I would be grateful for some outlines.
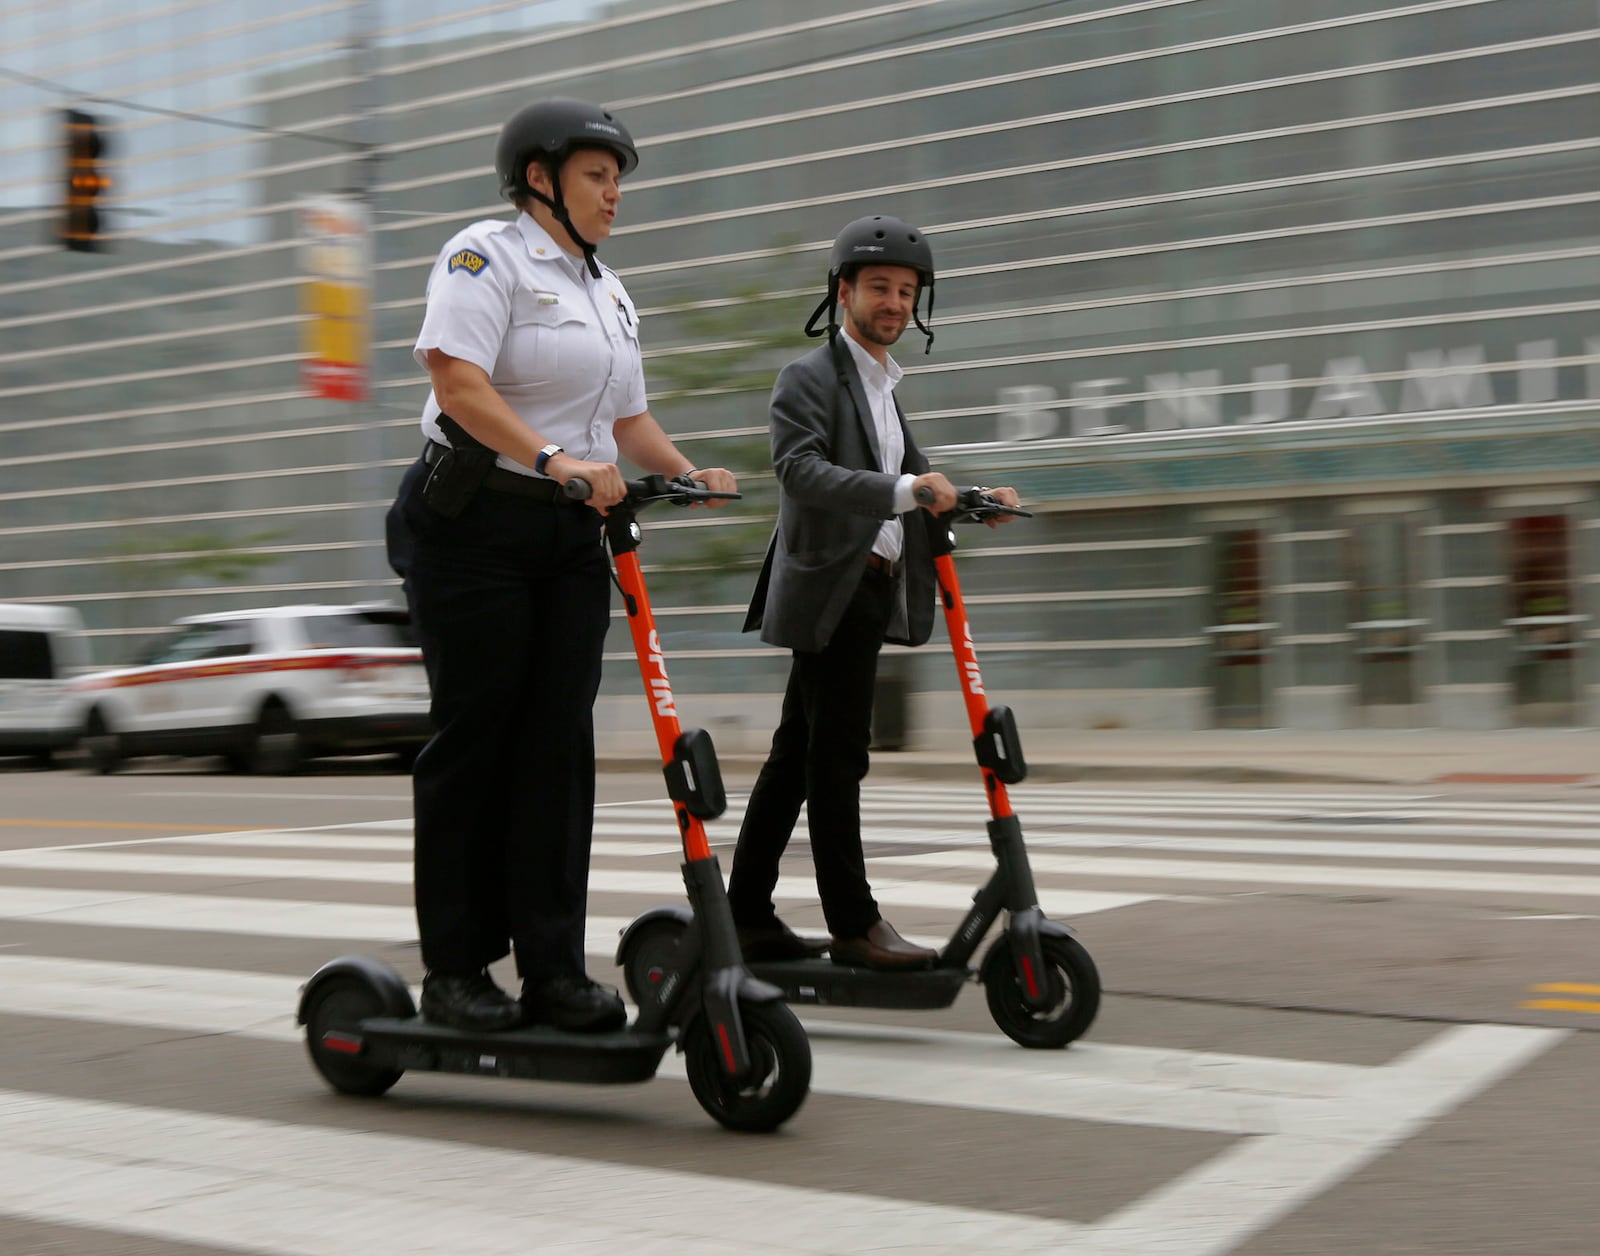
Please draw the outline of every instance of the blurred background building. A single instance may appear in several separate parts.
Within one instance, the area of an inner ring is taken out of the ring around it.
[[[503,213],[490,166],[497,128],[522,103],[556,93],[605,102],[629,125],[643,153],[605,253],[642,308],[654,409],[697,461],[741,469],[751,498],[731,511],[652,516],[644,553],[685,715],[765,729],[787,660],[738,631],[772,515],[764,404],[777,365],[808,347],[799,329],[820,295],[831,236],[856,215],[891,212],[925,227],[939,262],[933,354],[913,335],[898,348],[918,440],[957,481],[1016,484],[1038,518],[963,539],[961,568],[989,687],[1020,706],[1025,727],[1600,724],[1600,242],[1600,21],[1594,0],[1333,0],[1299,7],[1263,0],[811,0],[635,0],[619,4],[380,0],[252,6],[221,0],[2,0],[0,239],[0,600],[71,604],[83,611],[103,665],[179,614],[242,606],[399,598],[382,556],[382,514],[419,441],[426,379],[410,359],[431,261],[466,221]],[[92,116],[106,142],[102,251],[66,251],[60,242],[65,109]],[[960,722],[948,653],[887,652],[887,690],[917,693],[914,721]],[[307,326],[327,314],[347,318],[357,401],[316,394]],[[308,238],[309,206],[371,223],[370,239]],[[606,694],[636,702],[625,631],[617,629]]]

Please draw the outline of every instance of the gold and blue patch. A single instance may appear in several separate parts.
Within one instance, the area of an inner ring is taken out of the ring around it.
[[[465,270],[471,275],[475,276],[490,265],[488,259],[475,251],[464,249],[451,256],[448,265],[448,273],[454,273],[458,270]]]

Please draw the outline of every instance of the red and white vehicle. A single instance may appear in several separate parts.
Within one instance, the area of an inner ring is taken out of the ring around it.
[[[181,619],[131,666],[82,674],[73,683],[83,747],[94,772],[113,773],[126,758],[150,754],[222,755],[231,770],[268,774],[293,772],[305,758],[318,755],[393,752],[407,763],[430,736],[428,684],[406,611],[388,606],[305,605],[198,615]]]

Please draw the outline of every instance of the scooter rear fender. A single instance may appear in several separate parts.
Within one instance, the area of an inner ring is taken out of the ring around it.
[[[399,1018],[408,1018],[416,1015],[416,1008],[408,985],[392,967],[380,960],[357,954],[349,954],[323,964],[303,986],[297,1012],[297,1023],[306,1024],[310,1007],[319,989],[332,979],[353,977],[376,991],[383,1002],[383,1015]]]

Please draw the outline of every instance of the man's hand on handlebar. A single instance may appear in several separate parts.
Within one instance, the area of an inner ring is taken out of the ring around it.
[[[946,514],[957,520],[981,521],[992,527],[1017,517],[1031,517],[1031,513],[1020,508],[1020,499],[1015,489],[1008,486],[997,488],[972,487],[957,489],[952,507],[946,512],[937,511],[935,490],[931,487],[916,486],[913,492],[919,504],[937,514]]]
[[[918,476],[913,482],[913,498],[923,509],[936,516],[949,512],[957,506],[958,494],[955,487],[942,473],[931,472]]]
[[[986,495],[1001,505],[1015,509],[1020,508],[1020,497],[1014,488],[1006,486],[986,490]],[[1010,513],[1000,512],[986,518],[982,521],[989,527],[993,528],[1012,521],[1019,516]]]

